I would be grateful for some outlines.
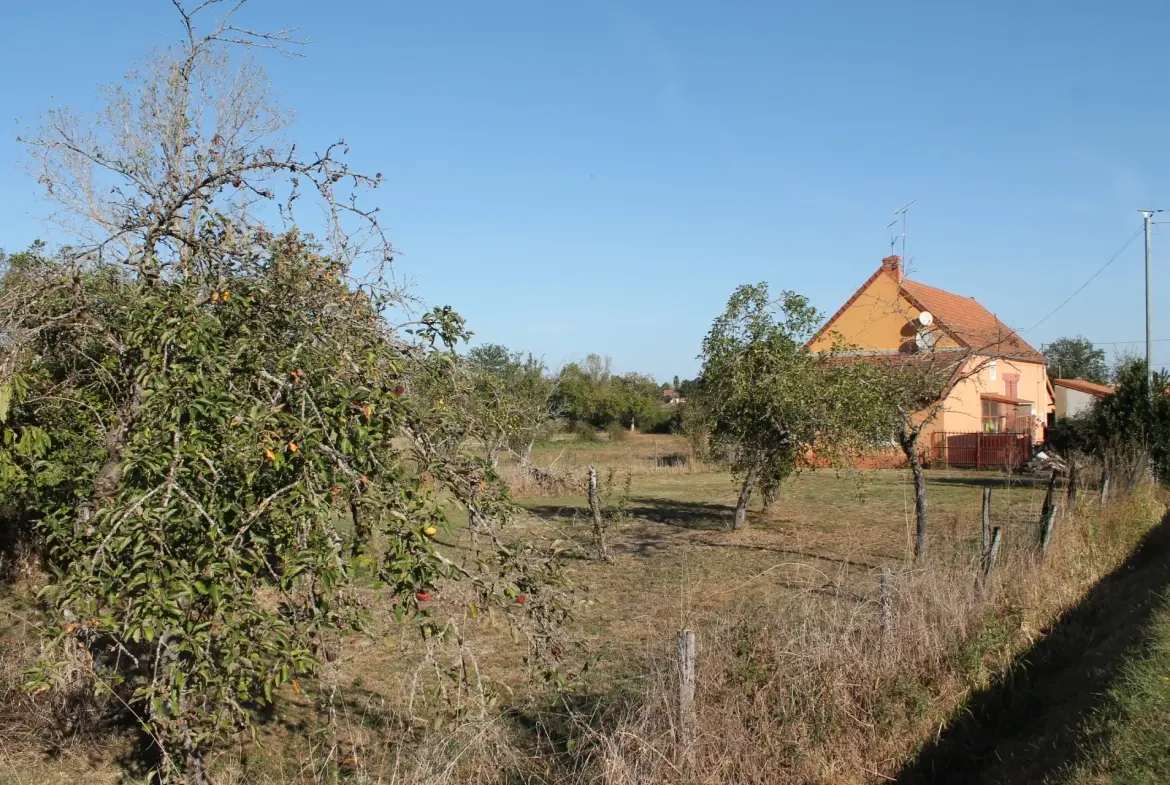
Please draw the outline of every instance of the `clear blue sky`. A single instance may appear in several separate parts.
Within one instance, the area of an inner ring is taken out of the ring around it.
[[[701,338],[735,285],[763,280],[807,294],[825,313],[834,310],[888,253],[887,225],[894,210],[911,200],[908,247],[916,279],[977,298],[1015,328],[1031,326],[1085,281],[1139,225],[1138,207],[1170,205],[1170,150],[1164,142],[1170,118],[1170,4],[1150,3],[1125,9],[1102,2],[875,3],[619,2],[416,2],[251,0],[242,19],[261,28],[290,23],[315,40],[302,60],[267,60],[278,94],[298,115],[291,137],[310,146],[344,135],[357,161],[389,178],[379,195],[406,273],[427,302],[456,306],[481,339],[534,351],[555,366],[593,351],[613,356],[615,369],[692,376]],[[6,6],[0,80],[0,246],[12,251],[47,233],[37,217],[44,210],[21,166],[16,121],[31,122],[51,103],[90,107],[97,84],[117,80],[155,43],[173,42],[180,31],[166,0],[57,0]],[[1037,344],[1077,332],[1102,343],[1143,337],[1141,240],[1085,291],[1026,338]],[[1155,335],[1170,339],[1170,231],[1155,234]],[[1155,363],[1170,364],[1169,341],[1158,344]]]

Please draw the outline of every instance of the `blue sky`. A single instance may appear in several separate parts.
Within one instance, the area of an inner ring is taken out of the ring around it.
[[[889,249],[886,223],[911,199],[907,250],[916,279],[978,299],[1017,329],[1035,324],[1093,274],[1140,224],[1137,208],[1170,205],[1170,149],[1167,145],[1170,4],[1147,4],[1137,11],[1099,2],[838,3],[656,2],[415,2],[251,0],[241,19],[259,28],[292,24],[314,39],[301,60],[265,60],[283,104],[298,114],[289,136],[310,147],[344,136],[356,162],[388,177],[378,197],[402,255],[400,269],[429,303],[454,305],[481,339],[531,350],[555,366],[593,351],[613,356],[615,369],[692,376],[701,338],[735,286],[760,280],[805,294],[830,313],[869,275]],[[49,105],[92,106],[98,84],[118,80],[153,44],[175,41],[180,30],[166,0],[57,0],[6,7],[0,71],[0,246],[11,251],[46,236],[35,186],[24,174],[16,134]],[[1078,332],[1097,342],[1135,342],[1144,336],[1141,240],[1073,301],[1024,337],[1036,344]],[[1155,336],[1170,339],[1170,231],[1155,233]],[[1156,344],[1155,363],[1170,364],[1170,340]]]

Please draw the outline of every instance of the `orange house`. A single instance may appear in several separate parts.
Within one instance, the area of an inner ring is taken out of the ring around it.
[[[904,278],[900,256],[890,256],[823,326],[808,344],[812,351],[827,351],[840,344],[849,345],[851,355],[870,356],[888,361],[899,356],[931,354],[937,357],[952,353],[961,360],[938,413],[924,429],[919,443],[933,452],[934,459],[957,465],[996,465],[1026,459],[1033,446],[1042,442],[1048,417],[1054,410],[1054,394],[1043,356],[977,301]]]

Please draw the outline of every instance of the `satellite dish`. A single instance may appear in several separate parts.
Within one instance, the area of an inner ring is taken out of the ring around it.
[[[917,318],[918,323],[927,328],[933,324],[933,315],[927,311],[922,311]]]
[[[928,351],[933,349],[937,341],[937,333],[926,329],[917,331],[915,339],[915,345],[919,351]]]

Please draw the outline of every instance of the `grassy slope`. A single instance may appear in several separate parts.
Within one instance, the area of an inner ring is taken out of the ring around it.
[[[1089,721],[1090,730],[1101,739],[1090,748],[1090,760],[1070,777],[1070,782],[1083,784],[1103,782],[1149,785],[1170,782],[1170,595],[1163,595],[1149,625],[1142,645],[1127,659],[1115,684],[1109,691],[1106,705]]]
[[[899,783],[1077,783],[1170,783],[1170,515],[1146,535],[1131,557],[1095,584],[1078,604],[1068,610],[992,684],[968,697],[946,726],[897,777]]]

